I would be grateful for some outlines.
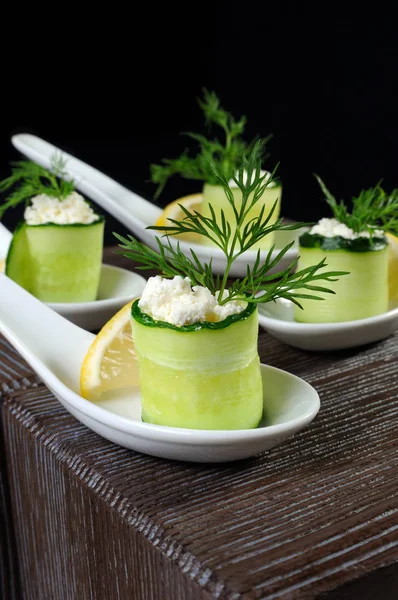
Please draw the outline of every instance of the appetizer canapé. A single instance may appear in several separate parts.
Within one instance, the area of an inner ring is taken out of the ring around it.
[[[263,406],[263,396],[257,344],[258,325],[255,304],[239,301],[231,301],[223,306],[219,305],[216,298],[208,289],[201,286],[191,286],[190,279],[177,276],[172,279],[157,277],[149,280],[140,300],[135,302],[132,309],[132,327],[134,343],[139,361],[142,401],[142,419],[147,422],[183,427],[203,429],[235,429],[256,427],[262,418]]]
[[[204,216],[210,216],[210,206],[219,214],[222,209],[226,219],[233,228],[235,220],[231,205],[227,202],[224,191],[214,170],[212,165],[216,166],[217,170],[229,183],[231,192],[234,196],[235,206],[239,207],[242,200],[242,193],[236,181],[236,175],[244,155],[252,144],[248,144],[241,138],[245,128],[246,118],[235,120],[233,116],[222,108],[215,93],[204,90],[204,99],[198,102],[203,111],[207,125],[216,125],[223,131],[223,141],[217,138],[209,139],[199,134],[187,133],[191,138],[196,141],[199,147],[197,154],[191,158],[186,151],[176,159],[165,159],[161,165],[151,165],[152,182],[158,184],[157,195],[159,195],[170,177],[177,174],[184,178],[203,182],[202,199],[200,210]],[[261,171],[265,176],[264,183],[268,181],[267,185],[264,185],[261,197],[247,216],[246,222],[259,216],[261,210],[266,214],[271,214],[270,223],[276,221],[279,216],[282,191],[281,183],[267,171]],[[253,247],[270,248],[273,242],[275,232],[271,233],[257,242]],[[265,145],[271,136],[262,141],[262,162],[265,158]],[[202,243],[213,244],[209,238],[203,238]]]
[[[273,222],[263,213],[248,226],[244,224],[247,215],[261,198],[266,182],[260,171],[261,141],[253,146],[247,160],[244,156],[236,181],[243,199],[238,205],[225,177],[214,167],[229,204],[234,207],[235,227],[226,227],[214,211],[209,218],[199,213],[189,214],[166,229],[168,235],[194,233],[211,239],[226,256],[227,267],[223,276],[214,276],[210,264],[201,264],[194,252],[187,257],[166,238],[166,242],[158,238],[158,252],[146,247],[131,236],[127,239],[118,236],[123,253],[134,260],[140,269],[157,269],[162,276],[150,278],[140,300],[132,304],[132,332],[140,369],[140,385],[142,397],[142,418],[147,422],[163,425],[201,429],[228,429],[255,428],[261,419],[263,411],[263,393],[257,345],[258,325],[256,304],[284,297],[298,303],[297,298],[316,298],[319,291],[328,292],[324,287],[319,287],[319,280],[329,283],[342,273],[324,271],[325,260],[292,275],[292,264],[282,273],[268,273],[292,245],[285,247],[274,259],[270,250],[262,263],[259,255],[252,268],[248,267],[247,276],[228,285],[230,268],[237,257],[276,230],[300,228],[303,224],[282,224],[281,218]],[[311,292],[314,279],[318,283],[316,296]]]
[[[47,170],[33,162],[21,161],[13,164],[12,175],[0,183],[0,191],[12,190],[4,204],[0,208],[0,218],[6,209],[23,202],[26,204],[23,221],[16,227],[6,259],[5,273],[12,279],[42,301],[49,302],[81,302],[95,300],[97,296],[102,260],[104,219],[95,213],[83,197],[74,190],[74,183],[66,179],[65,164],[62,159],[53,156],[51,169]]]
[[[296,309],[295,316],[297,321],[314,323],[329,322],[342,322],[375,316],[388,310],[388,239],[384,232],[396,230],[398,222],[398,194],[395,190],[390,194],[386,194],[379,184],[370,189],[362,191],[358,197],[352,199],[352,212],[349,212],[344,202],[338,203],[319,178],[318,180],[333,214],[332,219],[324,218],[299,238],[299,259],[298,268],[303,269],[324,257],[330,268],[350,272],[346,277],[331,283],[330,287],[336,294],[324,296],[324,302],[303,301],[303,310]]]

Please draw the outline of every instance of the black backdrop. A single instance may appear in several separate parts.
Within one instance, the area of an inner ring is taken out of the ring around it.
[[[204,132],[202,116],[196,102],[203,86],[216,91],[225,107],[237,116],[244,114],[248,117],[247,139],[274,133],[266,168],[280,161],[279,173],[283,184],[283,215],[293,218],[312,221],[328,214],[312,173],[319,173],[337,197],[347,198],[382,179],[386,188],[398,187],[397,157],[398,125],[397,40],[392,10],[379,3],[367,8],[358,3],[334,4],[283,2],[240,2],[187,3],[107,6],[84,15],[82,6],[55,6],[53,13],[17,8],[3,24],[2,56],[3,74],[0,177],[7,176],[9,161],[20,157],[10,144],[10,136],[17,132],[32,132],[90,163],[148,199],[152,199],[155,186],[149,182],[149,164],[180,153],[188,143],[178,132],[189,130]],[[177,179],[171,181],[157,203],[163,205],[179,196],[200,189],[198,183]],[[108,218],[105,243],[113,243],[112,231],[125,232],[123,225]],[[3,218],[11,228],[23,212],[17,208]]]

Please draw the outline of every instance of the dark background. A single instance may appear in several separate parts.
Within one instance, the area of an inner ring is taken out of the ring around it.
[[[329,214],[312,173],[318,173],[337,197],[347,199],[382,179],[387,190],[398,186],[397,156],[398,112],[397,38],[393,9],[389,3],[377,3],[368,8],[358,3],[337,4],[282,2],[226,2],[149,5],[99,5],[86,16],[82,6],[54,6],[55,13],[17,8],[9,21],[4,21],[2,115],[0,127],[0,177],[8,175],[8,161],[20,158],[9,142],[13,133],[30,131],[103,171],[149,200],[156,188],[149,180],[149,164],[179,154],[188,144],[179,132],[190,130],[204,132],[203,118],[196,100],[204,86],[220,95],[222,105],[237,117],[244,114],[248,120],[245,138],[274,133],[265,167],[270,169],[280,161],[279,173],[283,185],[282,214],[290,218],[313,221]],[[199,183],[174,178],[157,201],[162,206],[181,195],[199,190]],[[106,244],[113,243],[112,230],[126,233],[122,225],[109,218],[106,229]],[[22,213],[22,208],[9,211],[2,221],[12,228]]]

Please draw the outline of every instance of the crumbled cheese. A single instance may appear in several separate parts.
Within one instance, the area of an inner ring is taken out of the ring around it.
[[[335,237],[340,237],[351,240],[362,237],[369,238],[371,234],[367,231],[357,233],[347,226],[334,218],[322,218],[316,225],[312,227],[309,233],[312,234],[318,234],[328,238]],[[373,236],[384,237],[384,232],[381,230],[374,230]]]
[[[59,199],[42,194],[32,197],[30,206],[25,209],[24,217],[27,225],[36,225],[48,223],[63,224],[71,224],[75,223],[88,224],[92,223],[99,218],[81,195],[74,191],[71,194],[61,201]]]
[[[261,176],[267,175],[266,176],[264,182],[264,183],[268,181],[271,177],[271,173],[270,172],[265,170],[261,170],[260,172]],[[230,179],[228,183],[229,187],[233,188],[237,188],[238,187],[234,179]],[[246,184],[247,178],[247,172],[245,171],[243,175],[243,179]],[[272,181],[269,185],[270,188],[275,186],[276,185],[275,181]],[[255,175],[255,172],[254,172],[251,179],[253,180]],[[238,173],[236,173],[236,178],[238,175]]]
[[[207,288],[200,286],[191,287],[190,279],[177,276],[172,279],[166,279],[159,276],[155,276],[148,279],[139,302],[139,306],[141,310],[156,320],[163,321],[178,326],[188,325],[193,323],[209,321],[218,322],[233,314],[241,313],[247,306],[247,302],[235,301],[229,302],[222,306],[218,305],[216,298]]]

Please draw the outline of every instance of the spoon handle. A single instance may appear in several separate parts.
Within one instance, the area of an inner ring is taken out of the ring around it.
[[[40,374],[40,365],[43,364],[54,370],[57,364],[57,377],[62,373],[67,379],[70,373],[79,372],[81,363],[91,343],[95,336],[73,324],[40,301],[10,279],[5,274],[0,274],[0,331],[21,354],[30,365]]]
[[[124,223],[128,222],[141,228],[155,222],[162,210],[134,192],[129,190],[105,174],[38,137],[30,134],[16,134],[11,139],[13,146],[27,157],[46,168],[50,168],[50,159],[55,153],[64,157],[67,162],[66,167],[68,174],[75,182],[77,188],[120,221]]]
[[[10,231],[1,223],[0,224],[0,260],[6,257],[10,243],[11,243],[12,235]]]

